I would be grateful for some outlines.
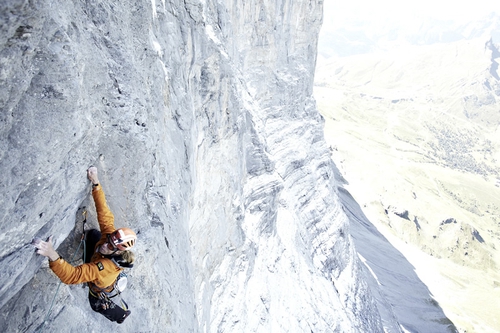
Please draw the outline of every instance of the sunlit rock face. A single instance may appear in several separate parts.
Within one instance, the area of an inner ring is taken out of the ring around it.
[[[89,309],[86,287],[62,285],[56,294],[58,280],[47,267],[46,260],[36,255],[30,243],[32,238],[53,236],[59,252],[69,262],[78,248],[84,216],[87,211],[86,229],[97,226],[85,170],[91,165],[96,165],[117,227],[127,226],[138,231],[137,264],[129,273],[129,287],[124,296],[133,313],[119,329],[125,332],[383,332],[381,318],[363,276],[350,236],[348,220],[339,203],[329,151],[322,136],[323,122],[311,97],[318,31],[322,20],[322,1],[168,1],[125,1],[37,3],[14,1],[1,4],[0,94],[2,198],[0,298],[2,327],[9,331],[93,331],[114,330],[117,326]],[[72,262],[79,264],[78,251]]]

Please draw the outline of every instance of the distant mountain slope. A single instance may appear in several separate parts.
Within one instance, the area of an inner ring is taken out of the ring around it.
[[[448,43],[399,48],[392,51],[330,59],[320,63],[316,71],[315,95],[320,111],[326,118],[325,133],[332,147],[333,158],[348,183],[347,188],[364,209],[366,214],[379,229],[413,264],[450,319],[460,328],[472,332],[498,332],[500,325],[495,319],[500,307],[494,300],[500,298],[499,249],[494,245],[500,242],[500,87],[498,77],[498,49],[488,37]],[[480,32],[469,27],[469,36]],[[481,306],[485,301],[492,306],[487,309]]]

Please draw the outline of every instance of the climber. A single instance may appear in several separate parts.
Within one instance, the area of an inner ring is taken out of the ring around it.
[[[64,261],[54,249],[52,243],[52,236],[45,242],[40,240],[35,244],[38,254],[48,257],[50,267],[63,283],[70,284],[77,284],[87,282],[89,287],[89,302],[92,309],[102,314],[111,321],[115,321],[120,324],[129,316],[131,312],[126,305],[122,308],[109,299],[118,293],[117,279],[124,267],[133,267],[134,255],[130,250],[134,245],[137,239],[135,232],[128,228],[114,229],[114,217],[107,205],[104,192],[97,177],[97,168],[91,166],[87,171],[87,176],[92,184],[92,195],[95,203],[100,232],[94,229],[88,231],[86,236],[87,252],[85,263],[76,267]]]

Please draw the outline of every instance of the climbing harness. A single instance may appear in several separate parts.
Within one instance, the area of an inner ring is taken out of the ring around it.
[[[104,294],[106,298],[112,298],[122,293],[125,289],[127,285],[127,277],[126,273],[122,271],[118,276],[112,286],[113,288],[109,291],[106,290],[110,287],[101,288],[94,284],[90,282],[88,284],[92,295],[99,298],[103,298],[104,297],[100,294]]]
[[[100,288],[96,286],[96,285],[92,283],[88,283],[89,287],[89,293],[94,297],[100,299],[103,303],[103,307],[108,305],[113,302],[111,299],[118,296],[120,300],[121,306],[123,310],[128,310],[128,304],[122,299],[121,294],[126,288],[127,284],[127,277],[126,273],[122,271],[118,276],[113,285],[113,289],[106,291],[107,288]]]
[[[85,229],[85,225],[87,221],[87,212],[85,209],[82,214],[83,214],[84,218],[82,226],[82,235],[80,243],[77,249],[73,255],[70,261],[71,262],[73,262],[83,243],[83,262],[85,262],[86,258],[85,259],[86,254]],[[43,332],[44,326],[48,319],[53,307],[55,300],[60,288],[62,281],[59,281],[56,291],[51,302],[51,304],[47,313],[38,332]]]

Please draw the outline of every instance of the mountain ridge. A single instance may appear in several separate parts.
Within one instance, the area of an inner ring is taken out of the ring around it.
[[[500,148],[500,114],[497,107],[500,96],[496,69],[497,47],[489,37],[448,43],[406,47],[370,54],[320,60],[317,70],[315,93],[320,111],[326,118],[325,134],[333,150],[332,157],[349,183],[348,189],[380,232],[410,260],[419,275],[459,330],[493,332],[499,329],[492,316],[495,310],[485,314],[478,310],[485,299],[494,299],[495,285],[499,277],[496,271],[500,258],[494,244],[500,239],[497,216],[500,212],[496,203],[500,197],[498,185]]]

